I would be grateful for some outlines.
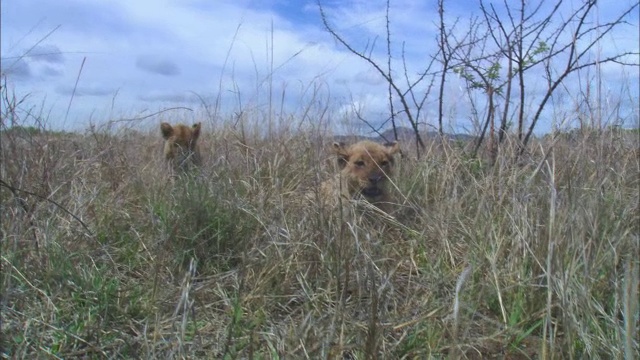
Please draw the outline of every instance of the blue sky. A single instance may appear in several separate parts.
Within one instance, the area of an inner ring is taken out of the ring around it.
[[[82,129],[90,123],[148,115],[169,107],[200,108],[201,99],[210,104],[220,99],[220,117],[225,118],[241,110],[256,109],[263,112],[269,104],[269,83],[278,108],[282,105],[285,113],[299,115],[310,101],[328,102],[335,111],[335,119],[354,119],[352,109],[359,108],[375,122],[388,116],[386,83],[372,68],[337,44],[323,28],[316,1],[254,0],[103,0],[14,0],[2,2],[1,57],[9,88],[19,97],[28,95],[24,106],[42,109],[51,128]],[[400,57],[400,46],[404,43],[409,76],[415,78],[436,48],[437,15],[435,1],[391,0],[391,18],[396,62]],[[384,64],[384,0],[324,0],[323,4],[332,24],[359,50],[377,38],[374,56]],[[626,113],[637,111],[638,69],[607,65],[603,69],[606,94],[615,100],[616,94],[636,102],[624,106]],[[452,77],[447,86],[447,108],[454,128],[470,129],[471,125],[467,123],[469,104],[464,95],[464,84]],[[630,24],[608,37],[599,49],[603,55],[621,49],[638,52],[638,15],[636,10],[628,20]],[[478,11],[478,1],[457,0],[447,2],[447,18],[450,23],[459,16],[462,23]],[[603,21],[635,1],[621,0],[599,7],[598,14]],[[437,104],[433,94],[425,106],[424,121],[434,124]],[[160,120],[169,120],[178,112],[167,112],[145,121],[154,125]],[[178,120],[196,121],[201,111],[176,114]],[[532,83],[531,91],[542,91],[543,85]],[[567,8],[581,2],[574,0],[567,3]],[[568,90],[578,85],[569,83]]]

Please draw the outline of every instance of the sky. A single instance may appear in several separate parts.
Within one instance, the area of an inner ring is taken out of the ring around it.
[[[369,123],[380,125],[389,117],[388,85],[372,66],[345,49],[324,28],[316,0],[64,0],[6,0],[1,2],[0,67],[10,93],[23,100],[19,108],[26,123],[31,116],[44,118],[52,129],[76,130],[111,120],[139,118],[141,126],[156,126],[159,121],[196,122],[205,115],[210,122],[242,115],[263,119],[266,113],[277,114],[281,122],[313,122],[327,109],[332,121],[343,124],[362,123],[353,112],[356,108]],[[407,78],[416,80],[437,50],[437,12],[435,0],[391,0],[390,17],[394,75],[405,88],[403,62],[407,67]],[[321,0],[328,22],[356,49],[365,51],[386,68],[385,19],[385,0]],[[602,67],[604,103],[620,104],[621,116],[628,126],[638,126],[638,68],[608,64]],[[466,93],[464,80],[451,75],[446,85],[445,104],[450,132],[472,131],[472,103]],[[602,55],[623,51],[639,52],[638,8],[625,19],[628,24],[606,37],[592,52]],[[461,37],[470,18],[479,15],[479,0],[446,0],[445,20],[451,25],[457,20]],[[599,7],[591,20],[605,22],[638,1],[621,0]],[[419,119],[432,131],[437,111],[436,91],[432,88]],[[576,100],[571,96],[575,89],[584,89],[593,73],[582,72],[584,79],[569,78],[564,86],[566,94],[557,98],[557,102]],[[534,93],[544,91],[544,82],[532,82],[528,89]],[[418,95],[430,89],[425,80],[415,89]],[[576,8],[581,0],[565,1],[564,9]],[[549,120],[540,125],[542,132],[552,126]],[[555,111],[547,117],[568,117]],[[474,95],[481,103],[484,95],[475,91]],[[638,64],[637,56],[629,60]]]

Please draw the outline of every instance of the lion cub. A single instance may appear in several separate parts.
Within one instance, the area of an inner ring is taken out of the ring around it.
[[[182,124],[173,126],[168,123],[164,122],[160,125],[162,135],[165,141],[164,146],[164,152],[165,158],[173,170],[182,171],[186,171],[192,166],[201,166],[201,157],[197,141],[199,137],[201,128],[201,123],[196,123],[190,127]]]
[[[364,140],[348,146],[342,143],[334,143],[332,149],[337,157],[337,161],[340,171],[333,179],[323,182],[320,188],[320,194],[327,201],[335,201],[341,196],[346,199],[363,198],[383,211],[388,212],[391,200],[388,187],[389,179],[393,172],[394,156],[400,149],[397,141],[383,145],[372,141]]]

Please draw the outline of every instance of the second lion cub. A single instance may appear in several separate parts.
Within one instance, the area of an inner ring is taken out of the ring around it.
[[[160,125],[162,136],[165,140],[164,149],[165,160],[170,164],[171,169],[175,171],[182,172],[187,171],[191,166],[201,166],[201,154],[197,143],[201,130],[201,123],[197,123],[190,127],[182,124],[178,124],[173,126],[168,123],[164,122]]]

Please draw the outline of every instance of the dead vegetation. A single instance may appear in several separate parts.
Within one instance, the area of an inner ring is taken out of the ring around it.
[[[307,132],[245,136],[232,126],[208,126],[201,136],[203,164],[199,172],[172,182],[166,181],[159,133],[89,131],[85,134],[13,131],[3,126],[1,146],[2,296],[2,354],[12,358],[438,358],[458,356],[465,358],[618,358],[638,353],[639,169],[637,131],[598,131],[576,137],[541,139],[527,160],[514,165],[505,151],[491,168],[481,160],[468,157],[459,145],[429,140],[422,160],[405,157],[397,160],[394,186],[399,193],[397,222],[378,222],[376,216],[361,209],[337,214],[295,205],[303,193],[331,176],[330,135]]]

